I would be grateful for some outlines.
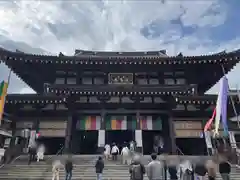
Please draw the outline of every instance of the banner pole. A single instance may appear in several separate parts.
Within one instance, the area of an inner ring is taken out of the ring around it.
[[[9,86],[9,84],[11,79],[12,69],[10,69],[8,76],[7,82]],[[7,89],[8,91],[8,88]]]

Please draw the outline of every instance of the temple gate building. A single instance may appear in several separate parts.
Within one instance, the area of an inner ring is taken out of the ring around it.
[[[161,136],[164,143],[164,151],[169,152],[175,152],[180,149],[185,154],[206,154],[206,148],[205,141],[202,135],[204,125],[211,115],[216,102],[216,95],[205,95],[204,93],[220,80],[223,75],[223,69],[228,72],[239,62],[240,56],[239,51],[209,55],[195,56],[178,56],[170,57],[166,55],[166,51],[140,52],[101,52],[76,50],[74,56],[66,56],[61,53],[57,56],[29,54],[20,51],[14,52],[0,49],[0,58],[14,73],[34,90],[38,94],[8,94],[5,109],[6,113],[11,114],[12,121],[11,128],[13,135],[18,136],[23,129],[28,128],[36,131],[39,135],[39,141],[45,144],[49,154],[55,154],[63,144],[66,151],[77,154],[94,154],[103,148],[105,144],[114,142],[118,144],[135,140],[139,150],[146,154],[151,154],[155,136]],[[228,116],[233,117],[234,113],[229,102]],[[230,128],[236,129],[236,123],[228,121]],[[239,106],[237,96],[233,96],[237,109]]]

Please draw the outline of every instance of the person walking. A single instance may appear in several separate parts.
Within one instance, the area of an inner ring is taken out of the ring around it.
[[[28,155],[29,153],[28,165],[30,165],[32,161],[34,161],[36,153],[36,148],[32,146],[30,146],[29,149]]]
[[[222,159],[221,160],[219,164],[219,173],[221,174],[222,180],[230,180],[231,166],[228,161],[224,158]]]
[[[188,160],[186,160],[181,163],[180,164],[178,170],[178,174],[177,172],[178,178],[180,180],[190,180],[194,179],[194,171],[192,165],[192,163]]]
[[[134,154],[136,149],[136,144],[135,146],[136,143],[132,140],[131,142],[130,140],[130,144],[129,142],[131,156],[133,157]]]
[[[215,180],[216,176],[217,169],[217,165],[214,160],[208,160],[206,163],[206,167],[208,174],[208,180]]]
[[[73,164],[71,160],[69,159],[68,159],[65,164],[65,168],[66,176],[65,180],[71,180],[72,176]]]
[[[104,148],[104,156],[106,160],[109,160],[110,159],[111,149],[110,145],[108,144],[106,144]]]
[[[62,166],[61,162],[58,160],[54,162],[52,168],[52,180],[56,180],[54,179],[59,180],[59,177],[60,169]]]
[[[196,164],[194,168],[194,179],[199,180],[204,180],[205,176],[207,173],[208,172],[205,164],[199,162],[199,163]]]
[[[164,164],[158,160],[157,159],[157,153],[156,155],[155,153],[151,155],[152,160],[147,166],[147,175],[149,180],[160,180],[164,179]]]
[[[37,150],[37,162],[39,162],[39,161],[44,159],[44,156],[45,148],[43,144],[39,145],[39,146]]]
[[[96,162],[95,167],[97,176],[97,180],[102,180],[102,175],[104,167],[104,163],[101,156],[99,156],[97,161]]]
[[[122,164],[126,164],[129,165],[129,161],[130,157],[129,159],[130,153],[130,152],[126,144],[125,145],[122,149],[121,154],[122,160]]]
[[[167,174],[167,169],[169,174],[170,180],[178,180],[177,173],[177,169],[178,159],[166,159],[165,157],[165,163],[166,171],[165,169],[164,173],[166,172]],[[170,155],[176,155],[176,154],[172,152],[170,153],[168,154]]]
[[[172,166],[168,166],[168,170],[170,178],[170,180],[178,180],[177,174],[177,170],[176,166],[170,165]]]
[[[135,156],[133,159],[132,164],[131,164],[129,169],[130,177],[131,180],[143,180],[145,172],[146,172],[144,165],[143,166],[140,162],[140,158],[139,156]]]
[[[115,161],[117,161],[117,157],[119,153],[119,149],[115,143],[113,143],[113,146],[111,150],[112,159]]]

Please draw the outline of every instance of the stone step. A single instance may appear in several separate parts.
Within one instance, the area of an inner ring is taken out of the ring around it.
[[[52,170],[52,168],[51,167],[47,168],[39,168],[35,167],[37,168],[5,168],[1,169],[1,171],[0,172],[5,171],[16,171],[23,172],[27,170],[28,171],[41,171],[48,170]],[[126,168],[109,168],[107,167],[103,170],[112,171],[110,170],[115,171],[127,171],[130,169]],[[84,168],[74,168],[73,171],[82,171],[87,169],[86,167]],[[92,167],[92,171],[95,171],[94,167],[93,169]],[[62,169],[64,169],[63,167]],[[233,173],[235,173],[234,171]]]
[[[28,165],[24,164],[26,165],[19,165],[13,164],[11,165],[4,165],[0,170],[3,168],[38,168],[36,167],[41,168],[45,168],[52,167],[52,165],[50,164],[35,165],[37,164]],[[95,164],[85,164],[79,165],[73,164],[73,167],[76,168],[92,167],[95,167]],[[112,168],[116,168],[114,167],[120,168],[129,167],[126,165],[118,165],[114,164],[116,165],[105,164],[105,167]],[[63,167],[65,166],[63,165],[62,165]]]
[[[108,174],[114,173],[114,175],[119,174],[124,174],[128,173],[128,171],[124,171],[112,170],[105,170],[105,172],[103,173]],[[10,171],[12,172],[6,171],[1,171],[1,175],[4,174],[21,174],[25,175],[26,172],[20,171]],[[73,171],[73,174],[93,174],[96,172],[93,170],[88,170],[86,171],[80,171],[82,172],[77,171]],[[33,174],[46,173],[51,173],[51,171],[29,171],[29,174]],[[65,173],[64,171],[60,171],[60,173]]]
[[[8,174],[3,173],[3,174],[1,173],[0,179],[16,178],[17,176],[17,179],[26,179],[30,178],[35,179],[47,179],[51,178],[52,174],[51,172],[45,173],[32,173],[28,172],[27,174],[22,175],[11,173],[6,173]],[[108,173],[104,173],[103,176],[104,177],[107,179],[112,179],[117,180],[121,177],[122,180],[129,179],[129,174],[125,172],[118,174]],[[86,173],[73,173],[73,179],[81,179],[81,178],[85,180],[90,179],[95,179],[95,175],[96,176],[94,172],[88,173],[84,172]],[[239,174],[232,174],[231,177],[232,180],[239,180],[240,177]],[[63,172],[60,173],[60,177],[62,180],[65,176],[65,173]],[[219,175],[217,179],[221,179]]]
[[[50,179],[52,175],[51,173],[49,174],[37,174],[33,176],[32,174],[21,176],[19,176],[18,174],[17,179],[26,179],[30,178],[37,179],[37,178],[42,179],[40,178],[46,179]],[[129,174],[122,175],[120,176],[109,174],[105,174],[102,176],[108,179],[129,179]],[[88,174],[81,175],[77,175],[73,174],[74,179],[81,179],[81,178],[85,180],[86,179],[95,179],[96,177],[96,175],[95,174],[91,174],[87,175]],[[13,178],[15,177],[16,179],[16,175],[14,174],[5,174],[1,175],[0,179]],[[240,176],[235,176],[231,175],[231,180],[239,180]],[[60,175],[60,179],[64,179],[65,175],[64,173]],[[219,177],[218,175],[217,179],[221,179],[220,175]]]
[[[46,178],[38,177],[36,178],[18,178],[17,180],[48,180],[52,178]],[[92,178],[94,177],[81,178],[77,178],[73,177],[72,180],[96,180],[96,177]],[[103,177],[103,180],[129,180],[129,177],[123,178],[107,178]],[[1,178],[0,176],[0,179],[9,180],[15,180],[17,179],[14,177],[7,177]],[[216,178],[216,180],[223,180],[220,178]],[[230,180],[240,180],[237,178],[233,179]],[[144,178],[144,180],[148,180],[148,178]],[[63,179],[65,179],[65,177],[60,178]],[[204,179],[207,180],[208,180],[208,178]]]
[[[72,162],[75,164],[93,164],[97,161],[95,160],[88,161],[86,160],[82,160],[76,161],[76,160]],[[47,161],[35,162],[37,161],[30,163],[33,164],[41,164],[39,165],[44,164],[52,164],[54,160],[48,161],[50,160],[45,160]],[[13,163],[10,164],[23,165],[27,165],[28,163],[28,161],[16,161]],[[63,159],[61,162],[64,163]]]
[[[10,179],[8,178],[16,180],[22,179],[22,180],[31,179],[44,179],[48,180],[52,178],[53,177],[41,177],[43,176],[35,177],[19,177],[16,179],[16,177],[12,176],[3,176],[5,177],[0,177],[0,179],[4,180],[5,179]],[[102,177],[105,179],[110,180],[108,179],[114,180],[112,179],[117,180],[128,180],[131,178],[128,176],[124,177]],[[90,180],[96,180],[96,176],[92,177],[94,176],[90,177],[73,177],[72,179],[80,180],[79,179],[85,180],[89,179]],[[63,176],[59,178],[62,180],[65,179],[65,176]],[[143,178],[147,180],[149,178]]]
[[[23,180],[46,180],[51,178],[49,177],[44,177],[38,176],[40,177],[18,177],[17,179],[20,180],[20,179]],[[129,180],[129,176],[121,177],[109,177],[103,176],[103,180]],[[75,180],[96,180],[96,176],[89,177],[85,176],[87,177],[74,177],[73,175],[72,179]],[[7,176],[1,176],[0,179],[12,180],[16,180],[16,178],[17,177]],[[231,180],[239,180],[239,177],[231,177]],[[64,179],[66,177],[64,176],[60,176],[60,179]],[[216,180],[221,180],[221,178],[219,177],[217,177]],[[148,180],[148,179],[145,175],[144,180]],[[169,180],[169,178],[167,179]]]
[[[14,171],[18,172],[31,171],[39,171],[52,170],[52,167],[51,166],[45,167],[39,167],[35,166],[37,167],[5,167],[0,170],[0,172],[7,171]],[[128,171],[128,167],[112,167],[108,166],[110,167],[105,167],[105,171]],[[76,171],[82,171],[87,169],[91,169],[91,171],[95,171],[95,170],[93,166],[82,166],[78,167],[74,167],[73,171],[76,172],[74,171],[78,172]],[[238,171],[231,170],[232,174],[239,174],[240,176],[240,172]]]
[[[52,173],[52,164],[49,160],[41,162],[34,162],[30,165],[27,165],[28,156],[20,158],[15,162],[0,169],[0,175],[1,173],[0,179],[3,180],[26,180],[30,179],[35,180],[44,180],[51,179]],[[94,166],[98,156],[87,156],[85,157],[81,156],[73,157],[74,161],[73,180],[95,180],[96,178],[95,170]],[[129,176],[130,176],[128,171],[129,167],[126,165],[122,165],[119,161],[117,162],[109,161],[105,161],[105,169],[103,175],[103,180],[129,180]],[[232,169],[231,180],[240,180],[240,169],[233,167]],[[65,173],[63,169],[60,172],[60,179],[65,179]],[[150,159],[150,157],[143,157],[146,161]],[[217,179],[217,180],[221,180],[219,173]],[[65,159],[62,156],[63,163]],[[144,180],[148,178],[145,177]]]
[[[5,177],[10,177],[25,178],[33,177],[35,178],[40,177],[45,178],[49,178],[53,175],[51,174],[37,174],[33,176],[32,174],[21,176],[17,176],[14,174],[4,174],[0,176],[2,177],[0,178]],[[130,175],[128,174],[123,175],[119,176],[121,175],[116,176],[118,175],[107,174],[102,175],[105,177],[112,178],[117,178],[122,177],[120,178],[130,177]],[[80,175],[73,175],[73,177],[80,178],[87,177],[91,177],[95,178],[97,176],[94,174],[83,175],[79,174]],[[239,179],[240,176],[232,176],[231,174],[231,179],[236,179],[240,180]],[[61,174],[60,177],[64,177],[65,175],[66,174]],[[220,176],[217,177],[220,178]]]
[[[29,175],[33,176],[34,175],[38,175],[44,173],[48,175],[50,175],[52,174],[51,171],[42,171],[44,172],[39,171],[35,170],[37,171],[32,172],[34,171],[28,171],[28,173],[26,174],[22,171],[16,171],[6,172],[2,171],[1,174],[2,175],[8,174],[12,174],[21,176],[24,175],[24,176]],[[129,174],[128,171],[109,170],[104,170],[106,171],[102,174],[108,175],[115,176],[125,176]],[[82,171],[73,171],[73,175],[91,175],[91,176],[95,174],[95,171],[92,169],[90,169],[88,170],[80,172]],[[240,177],[240,174],[235,173],[231,173],[232,178],[233,177],[237,177],[236,176]],[[65,173],[64,170],[60,171],[61,176],[62,175],[66,174]]]
[[[49,168],[29,168],[25,167],[27,168],[5,168],[1,169],[1,173],[4,172],[18,172],[22,173],[26,171],[33,172],[37,172],[50,171],[53,169]],[[103,170],[109,172],[116,172],[114,171],[121,172],[128,172],[128,167],[122,167],[121,169],[116,167],[112,168],[107,167]],[[91,167],[87,167],[89,168],[75,168],[74,167],[73,172],[95,172],[95,168]],[[240,173],[232,171],[231,174],[239,174],[240,176]],[[62,172],[64,172],[64,169],[61,169]]]

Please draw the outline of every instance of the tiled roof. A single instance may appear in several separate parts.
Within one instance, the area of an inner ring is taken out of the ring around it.
[[[46,95],[42,94],[9,94],[8,96],[7,94],[6,103],[9,104],[14,104],[18,103],[29,104],[35,103],[36,104],[42,104],[47,103],[54,104],[63,103],[67,100],[63,97],[57,96],[49,94]]]
[[[192,96],[175,96],[175,99],[176,103],[183,104],[216,104],[217,99],[217,95],[205,95],[199,96],[196,95]],[[234,102],[235,103],[240,104],[240,103],[237,96],[232,96],[232,98]],[[230,100],[230,98],[227,99],[229,99],[229,103],[231,103]]]
[[[85,56],[156,56],[167,57],[166,50],[154,51],[145,51],[139,52],[141,51],[124,52],[120,52],[106,51],[88,51],[76,49],[75,52],[74,56],[78,57]]]
[[[158,64],[199,64],[207,64],[205,63],[212,64],[219,63],[223,64],[231,61],[237,63],[240,59],[240,52],[236,51],[224,54],[203,55],[199,56],[168,56],[164,57],[158,54],[139,54],[135,52],[127,52],[122,55],[118,55],[111,53],[106,53],[102,52],[101,54],[86,54],[75,56],[52,56],[46,55],[28,54],[20,52],[13,52],[2,49],[0,49],[0,59],[4,61],[12,60],[15,61],[23,61],[27,63],[30,63],[53,64],[51,63],[60,64],[107,64],[153,64],[151,65]]]
[[[179,85],[171,86],[167,85],[161,86],[136,86],[128,85],[124,86],[106,85],[98,85],[97,87],[93,86],[89,86],[85,85],[86,86],[70,85],[66,86],[62,85],[50,85],[49,87],[49,91],[54,93],[61,94],[82,94],[89,95],[98,94],[102,95],[106,94],[117,95],[160,95],[180,94],[181,95],[188,94],[192,94],[195,90],[195,85]]]

